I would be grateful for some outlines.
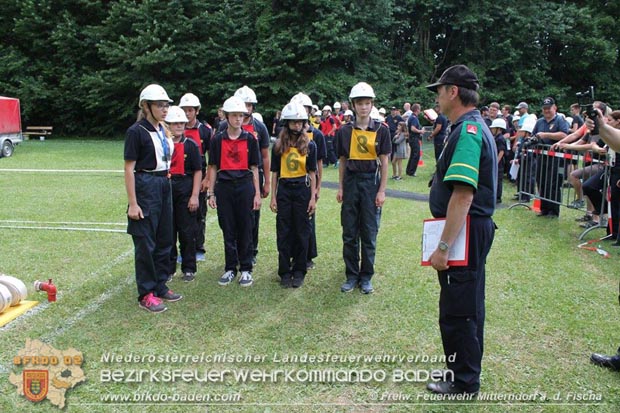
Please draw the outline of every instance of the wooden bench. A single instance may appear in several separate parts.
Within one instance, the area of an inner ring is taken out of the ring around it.
[[[24,138],[27,139],[31,136],[36,136],[43,137],[48,136],[52,134],[53,127],[51,126],[28,126],[27,128],[26,126],[26,131],[22,132],[22,135],[24,135]]]

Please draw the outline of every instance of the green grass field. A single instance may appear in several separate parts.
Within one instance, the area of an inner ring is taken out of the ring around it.
[[[578,247],[577,211],[563,210],[560,220],[538,219],[526,208],[499,208],[494,218],[499,228],[487,264],[487,315],[482,391],[488,395],[518,398],[537,394],[535,401],[504,401],[442,402],[426,400],[425,381],[402,382],[394,378],[400,369],[421,372],[444,367],[439,361],[388,361],[382,357],[436,357],[442,354],[438,323],[438,286],[434,270],[419,265],[421,221],[430,216],[427,203],[391,197],[385,203],[379,236],[373,295],[343,294],[338,289],[344,278],[339,210],[334,190],[324,189],[317,210],[317,229],[319,256],[302,289],[285,291],[278,286],[275,217],[263,201],[259,261],[254,273],[255,285],[244,290],[235,283],[223,288],[216,283],[223,270],[223,243],[215,212],[209,210],[207,262],[200,263],[195,283],[186,284],[176,279],[169,286],[186,297],[162,314],[150,314],[138,308],[133,270],[133,247],[130,236],[124,233],[126,200],[122,172],[122,141],[54,140],[28,141],[17,147],[12,157],[0,159],[0,272],[20,278],[28,285],[29,298],[43,301],[37,308],[0,329],[0,412],[52,412],[58,409],[47,401],[35,404],[18,395],[7,376],[19,370],[12,361],[27,339],[39,339],[62,351],[71,347],[83,352],[86,381],[66,393],[67,412],[203,412],[207,411],[294,412],[507,412],[616,412],[620,410],[620,375],[589,364],[591,351],[613,353],[620,343],[618,293],[619,250],[603,244],[611,253],[610,260]],[[168,370],[227,371],[254,369],[268,374],[243,383],[228,375],[223,382],[152,382],[147,374],[139,384],[106,382],[107,370]],[[345,379],[327,383],[306,380],[270,382],[269,375],[279,370],[330,371],[367,371],[379,376],[367,383]],[[106,354],[154,356],[210,355],[255,356],[260,361],[105,362]],[[425,166],[418,170],[418,177],[389,182],[389,188],[425,194],[434,163],[431,145],[424,145]],[[111,397],[143,397],[160,393],[185,397],[195,394],[240,400],[195,402],[112,401]],[[47,305],[45,293],[34,292],[33,281],[52,278],[59,289],[58,302]],[[287,362],[281,359],[286,356],[335,356],[355,359],[326,362]],[[324,180],[337,183],[337,171],[329,167]],[[515,191],[505,184],[505,204]],[[46,229],[42,227],[88,229],[76,230]],[[379,356],[380,360],[366,360],[364,356]]]

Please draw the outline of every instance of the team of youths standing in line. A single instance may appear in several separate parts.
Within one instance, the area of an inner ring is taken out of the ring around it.
[[[138,121],[128,129],[125,142],[125,182],[128,199],[128,233],[132,235],[135,249],[135,267],[139,307],[156,314],[167,309],[164,303],[183,299],[166,286],[180,262],[183,281],[194,281],[197,260],[204,260],[204,238],[206,206],[216,209],[224,240],[225,260],[224,274],[217,280],[220,285],[230,284],[238,276],[239,285],[245,287],[253,285],[252,269],[256,262],[261,201],[271,193],[270,208],[277,216],[278,273],[282,287],[300,288],[316,254],[315,211],[320,192],[323,160],[327,157],[325,136],[309,122],[312,112],[312,100],[300,92],[282,110],[280,130],[269,157],[270,138],[265,125],[252,115],[257,101],[254,91],[245,85],[223,104],[224,119],[215,131],[195,119],[201,107],[198,97],[190,93],[183,96],[178,106],[169,106],[173,102],[161,86],[153,84],[142,90],[139,101],[140,114]],[[339,172],[339,185],[336,198],[342,204],[343,250],[346,280],[341,287],[341,292],[349,292],[358,287],[365,294],[372,293],[376,242],[387,180],[388,157],[391,152],[391,139],[387,126],[370,117],[375,97],[373,87],[361,81],[352,88],[349,97],[356,116],[354,121],[342,125],[334,134]]]

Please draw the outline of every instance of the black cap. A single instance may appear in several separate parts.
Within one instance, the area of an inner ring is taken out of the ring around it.
[[[551,97],[547,97],[543,99],[542,104],[543,107],[548,106],[556,105],[555,104],[555,100]]]
[[[465,65],[455,65],[445,70],[437,82],[426,86],[426,88],[434,92],[437,92],[437,87],[441,85],[447,85],[445,84],[453,85],[477,91],[479,87],[479,82],[476,75]]]
[[[489,111],[489,107],[487,106],[482,106],[480,109],[481,113],[483,111]]]

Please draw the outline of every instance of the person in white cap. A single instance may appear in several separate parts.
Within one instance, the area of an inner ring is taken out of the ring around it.
[[[490,128],[491,132],[494,137],[497,148],[498,172],[496,201],[498,204],[502,202],[503,185],[502,181],[504,170],[505,155],[507,150],[504,134],[507,128],[507,121],[498,117],[492,121]]]
[[[172,198],[170,181],[168,177],[170,164],[174,149],[173,143],[164,124],[171,100],[162,86],[155,84],[151,84],[144,88],[140,94],[138,105],[144,116],[127,130],[124,147],[124,173],[128,204],[127,214],[128,220],[127,232],[132,235],[135,253],[135,272],[138,294],[139,307],[153,313],[160,313],[167,309],[162,301],[178,301],[183,297],[168,288],[170,251],[172,247]]]
[[[339,161],[339,186],[336,198],[342,204],[341,219],[346,281],[341,287],[341,292],[350,292],[358,286],[363,294],[371,294],[374,290],[371,280],[374,275],[374,267],[377,237],[382,208],[385,201],[385,190],[387,185],[388,159],[391,152],[391,139],[389,131],[384,125],[373,120],[370,115],[375,97],[374,89],[364,81],[352,86],[349,97],[357,118],[354,123],[345,125],[339,129],[336,138]]]
[[[217,133],[211,141],[208,164],[209,187],[214,189],[206,195],[210,208],[217,208],[218,220],[223,235],[225,256],[225,273],[218,279],[218,284],[224,286],[230,284],[240,270],[239,286],[248,287],[253,284],[252,267],[253,248],[252,235],[254,223],[253,211],[259,210],[261,203],[261,196],[259,184],[258,169],[260,155],[258,141],[253,135],[242,128],[243,121],[247,112],[246,103],[236,94],[225,101],[223,107],[227,122],[226,130]]]
[[[195,141],[186,137],[184,133],[188,119],[183,109],[177,106],[171,106],[165,119],[168,124],[173,136],[174,149],[170,167],[170,176],[172,188],[173,220],[173,245],[170,256],[170,274],[174,274],[177,262],[177,255],[182,258],[181,262],[182,278],[186,283],[194,280],[197,269],[196,264],[196,238],[199,227],[199,199],[202,177],[202,158],[198,146]],[[177,238],[179,242],[179,252],[176,247]]]
[[[185,136],[193,141],[197,144],[201,158],[202,170],[202,179],[201,188],[199,196],[199,209],[196,217],[197,221],[196,230],[196,261],[205,261],[205,237],[207,208],[206,197],[208,179],[206,175],[206,154],[208,153],[210,140],[213,134],[213,128],[209,125],[205,125],[197,119],[197,115],[200,113],[201,105],[199,98],[193,93],[187,93],[180,98],[179,106],[184,112],[188,120],[186,124]]]

